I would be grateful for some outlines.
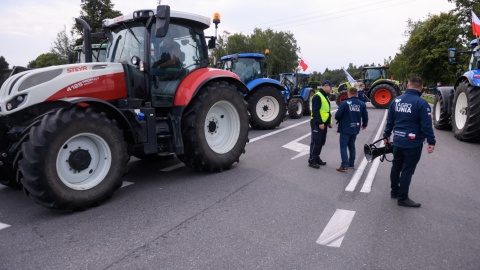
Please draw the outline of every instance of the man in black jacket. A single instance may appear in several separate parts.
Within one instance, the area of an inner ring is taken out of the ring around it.
[[[316,169],[320,168],[320,165],[327,165],[320,157],[321,152],[322,148],[326,141],[327,133],[327,128],[332,128],[331,124],[330,103],[329,97],[328,97],[331,92],[333,85],[328,79],[321,84],[322,88],[314,95],[312,99],[311,122],[311,134],[310,154],[308,162],[309,166]]]
[[[428,142],[427,153],[433,153],[436,142],[432,126],[431,109],[428,103],[420,97],[422,93],[423,85],[423,81],[418,77],[414,77],[408,80],[407,89],[404,94],[396,98],[391,104],[388,112],[387,121],[383,136],[388,143],[393,130],[393,158],[390,176],[391,184],[391,197],[398,199],[398,206],[415,207],[420,207],[421,204],[415,202],[409,198],[408,193],[411,180],[421,156],[424,140]]]
[[[348,98],[343,100],[338,109],[335,115],[335,118],[338,122],[338,131],[340,134],[340,152],[342,161],[340,167],[336,170],[342,172],[347,171],[349,167],[353,168],[354,166],[356,154],[355,143],[357,135],[361,129],[363,130],[367,127],[368,121],[368,114],[365,103],[358,98],[358,90],[353,87],[348,90]],[[347,149],[348,148],[349,155],[348,156]]]

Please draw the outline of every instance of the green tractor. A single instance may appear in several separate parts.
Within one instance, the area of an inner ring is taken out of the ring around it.
[[[362,67],[363,82],[365,85],[365,94],[371,101],[372,105],[376,108],[387,109],[395,98],[401,94],[401,87],[399,81],[387,79],[387,75],[386,71],[389,67],[385,66],[371,66],[371,67]],[[357,87],[357,85],[351,85],[348,81],[338,86],[338,93],[336,96],[336,102],[339,106],[342,100],[348,97],[347,90],[351,87]]]

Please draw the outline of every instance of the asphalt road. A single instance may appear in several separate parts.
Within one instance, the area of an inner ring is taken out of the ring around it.
[[[310,142],[308,118],[290,119],[274,130],[260,131],[252,130],[246,152],[232,169],[219,173],[198,173],[184,166],[176,159],[155,163],[131,159],[124,186],[109,200],[98,207],[81,212],[67,213],[52,211],[37,205],[21,192],[0,186],[0,269],[480,269],[480,217],[478,192],[480,188],[480,144],[460,142],[454,138],[452,132],[435,130],[437,145],[434,154],[427,154],[425,147],[411,185],[410,197],[423,205],[420,209],[401,208],[389,195],[389,180],[390,162],[370,163],[362,168],[363,144],[373,142],[382,126],[385,110],[374,109],[369,105],[370,126],[357,137],[357,156],[356,169],[343,173],[334,170],[341,164],[336,129],[331,129],[321,158],[328,163],[318,170],[308,167],[306,151]]]

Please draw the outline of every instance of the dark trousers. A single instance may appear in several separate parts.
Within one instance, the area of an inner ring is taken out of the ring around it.
[[[391,172],[390,176],[391,184],[391,194],[398,194],[398,200],[401,201],[407,199],[408,197],[409,188],[413,174],[420,159],[422,151],[423,146],[412,148],[405,148],[394,146],[393,151],[393,156]]]
[[[341,167],[346,168],[347,168],[349,164],[353,166],[355,162],[356,153],[355,144],[357,134],[352,134],[340,133],[340,137],[339,141],[340,145],[341,163]],[[348,154],[347,152],[348,149]]]
[[[313,121],[310,122],[311,126],[311,135],[310,154],[308,162],[311,164],[317,163],[317,164],[321,162],[320,156],[322,148],[326,141],[327,133],[328,126],[326,124],[324,129],[322,130],[320,129],[318,124],[317,124]]]

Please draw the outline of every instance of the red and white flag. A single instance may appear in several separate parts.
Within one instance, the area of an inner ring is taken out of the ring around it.
[[[477,16],[472,9],[472,29],[473,35],[478,36],[476,37],[480,36],[480,20]]]
[[[308,67],[308,65],[304,59],[302,58],[300,58],[300,60],[299,64],[304,72],[305,71],[306,71]]]

